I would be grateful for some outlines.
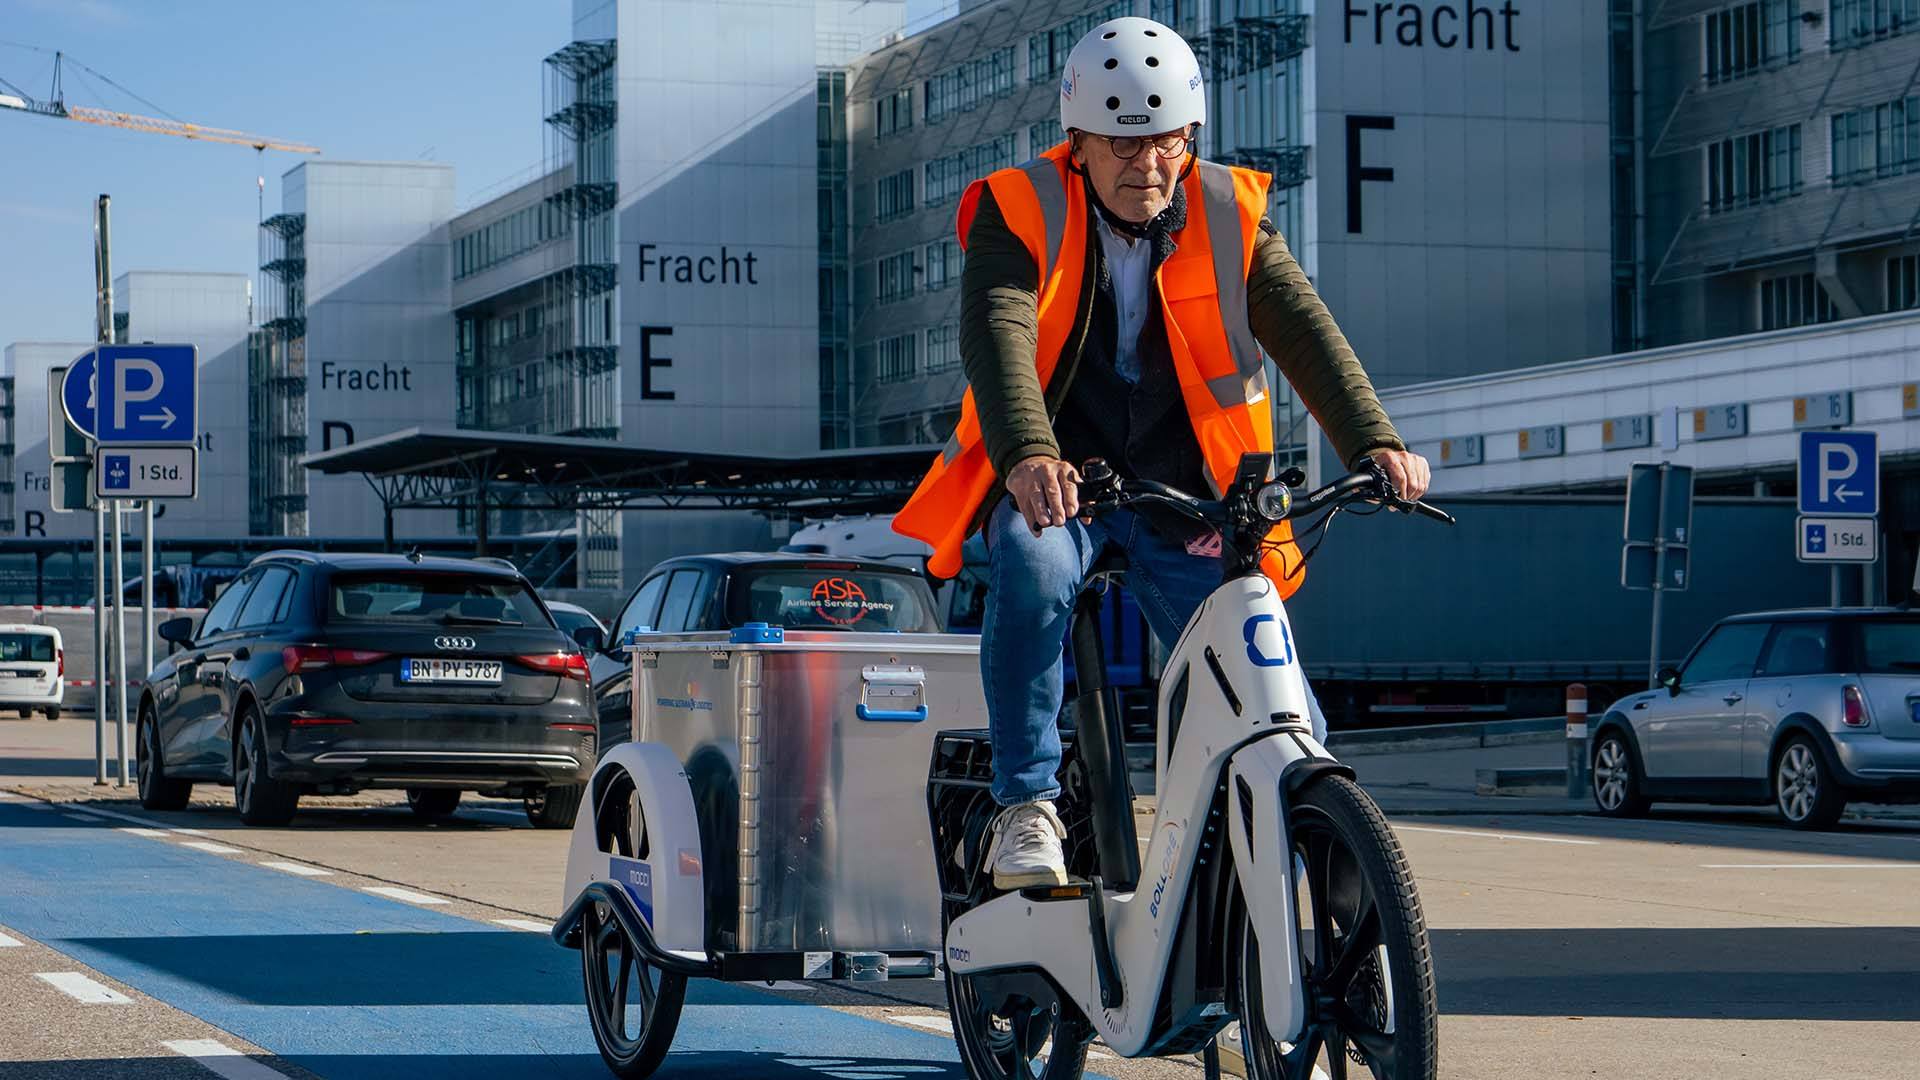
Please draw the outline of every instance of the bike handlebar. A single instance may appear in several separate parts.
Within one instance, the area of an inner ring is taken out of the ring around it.
[[[1326,509],[1363,501],[1380,503],[1391,511],[1417,514],[1448,525],[1456,523],[1451,515],[1423,501],[1402,499],[1377,462],[1300,497],[1292,497],[1288,474],[1264,484],[1250,493],[1230,491],[1225,499],[1201,500],[1164,484],[1143,480],[1123,482],[1104,462],[1094,458],[1082,468],[1081,499],[1090,514],[1151,505],[1167,508],[1222,530],[1254,523],[1249,517],[1271,524],[1307,516]],[[1270,493],[1276,488],[1285,493],[1284,510],[1275,516]]]

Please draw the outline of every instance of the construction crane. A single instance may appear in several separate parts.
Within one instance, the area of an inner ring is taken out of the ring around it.
[[[173,119],[167,119],[76,105],[70,106],[65,102],[61,74],[63,54],[55,51],[52,93],[46,100],[36,99],[15,85],[0,77],[0,107],[53,118],[201,140],[249,146],[259,151],[270,149],[309,154],[321,153],[318,147]]]

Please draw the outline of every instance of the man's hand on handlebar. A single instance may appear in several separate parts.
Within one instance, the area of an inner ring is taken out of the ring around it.
[[[1078,486],[1081,480],[1080,472],[1069,462],[1046,455],[1036,455],[1023,460],[1011,469],[1005,483],[1008,491],[1033,534],[1038,537],[1044,528],[1063,525],[1081,513]]]
[[[1380,449],[1369,453],[1369,457],[1381,467],[1398,495],[1409,502],[1418,502],[1430,486],[1431,473],[1428,461],[1419,454],[1404,450]]]

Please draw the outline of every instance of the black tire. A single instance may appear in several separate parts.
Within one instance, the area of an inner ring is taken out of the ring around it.
[[[193,786],[191,782],[173,779],[166,775],[160,749],[156,718],[151,706],[143,706],[139,713],[136,730],[136,767],[137,789],[142,808],[156,811],[176,811],[185,808],[189,801]]]
[[[421,788],[410,788],[406,790],[407,804],[415,816],[427,820],[440,820],[452,815],[458,807],[462,794],[459,789]]]
[[[1771,772],[1775,806],[1790,827],[1813,830],[1830,828],[1837,822],[1845,809],[1845,794],[1811,738],[1802,734],[1789,737],[1776,756]]]
[[[50,721],[56,721],[60,719],[62,709],[60,706],[52,706],[47,709],[47,719]]]
[[[1600,813],[1606,816],[1624,818],[1644,816],[1650,807],[1650,800],[1642,794],[1640,762],[1633,746],[1620,731],[1609,729],[1596,741],[1590,763],[1590,790]]]
[[[529,822],[536,828],[549,829],[565,829],[573,827],[585,790],[584,785],[550,785],[539,792],[525,797],[524,804]]]
[[[1339,775],[1315,779],[1293,800],[1289,817],[1291,857],[1305,878],[1295,882],[1301,967],[1308,1005],[1306,1029],[1289,1049],[1266,1026],[1261,998],[1259,944],[1237,879],[1232,887],[1225,958],[1229,1005],[1239,1016],[1247,1080],[1311,1080],[1324,1051],[1324,1073],[1340,1079],[1349,1075],[1349,1062],[1373,1080],[1432,1080],[1438,1074],[1437,1002],[1428,937],[1412,873],[1397,840],[1377,806],[1350,780]]]
[[[1020,972],[961,975],[948,970],[946,979],[950,1016],[956,1042],[968,1076],[974,1080],[1078,1080],[1084,1073],[1088,1049],[1094,1034],[1084,1017],[1045,976],[1037,972]]]
[[[663,972],[642,961],[622,929],[603,903],[587,904],[581,919],[582,974],[594,1039],[604,1061],[613,1074],[626,1080],[647,1077],[661,1064],[675,1035],[685,998],[687,977]],[[640,1010],[637,1031],[629,1012],[635,1004]]]
[[[28,708],[22,708],[17,710],[16,709],[19,719],[27,719],[31,717],[32,713],[32,709]]]
[[[250,703],[241,710],[234,749],[233,767],[235,804],[242,822],[251,826],[280,826],[288,823],[297,811],[299,789],[269,776],[264,730],[257,707]]]

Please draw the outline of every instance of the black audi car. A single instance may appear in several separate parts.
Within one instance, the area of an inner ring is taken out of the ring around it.
[[[390,555],[275,552],[260,556],[218,596],[201,620],[173,619],[157,628],[171,652],[145,682],[137,714],[139,795],[149,809],[181,809],[195,782],[233,785],[238,813],[247,824],[283,824],[291,818],[302,794],[403,788],[415,813],[428,818],[452,814],[464,790],[524,799],[530,822],[539,827],[569,828],[596,759],[597,728],[586,655],[601,644],[595,631],[583,631],[579,642],[562,632],[524,577],[508,566],[470,560]]]

